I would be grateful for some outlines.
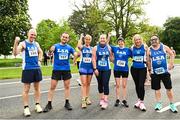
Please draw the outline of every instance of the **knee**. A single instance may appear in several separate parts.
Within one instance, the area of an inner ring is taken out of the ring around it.
[[[65,89],[67,90],[70,89],[70,85],[65,85],[64,88]]]
[[[125,89],[126,89],[126,85],[122,85],[122,88]]]
[[[53,91],[55,90],[56,86],[57,85],[51,85],[50,90]]]

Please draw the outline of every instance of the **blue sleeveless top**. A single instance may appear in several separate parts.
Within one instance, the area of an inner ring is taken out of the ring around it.
[[[166,53],[164,49],[164,45],[162,44],[160,44],[160,48],[158,50],[154,50],[151,46],[150,49],[150,53],[152,68],[152,74],[163,74],[168,72],[167,65]]]
[[[40,67],[38,63],[38,48],[36,44],[36,42],[31,43],[29,42],[28,41],[28,40],[23,41],[25,42],[25,46],[26,46],[24,51],[22,53],[23,62],[22,69],[25,70],[35,69],[39,69]]]
[[[133,61],[132,66],[134,68],[146,68],[146,52],[144,46],[145,45],[141,45],[141,47],[139,48],[137,48],[133,46],[132,49],[132,57]]]
[[[97,56],[96,64],[97,62],[97,69],[99,70],[106,71],[111,69],[110,62],[110,58],[109,60],[110,54],[110,52],[107,45],[103,47],[102,47],[99,45],[97,45],[96,58]]]
[[[83,46],[81,50],[81,57],[82,55],[79,67],[81,68],[88,69],[93,69],[92,60],[92,47],[89,47]]]

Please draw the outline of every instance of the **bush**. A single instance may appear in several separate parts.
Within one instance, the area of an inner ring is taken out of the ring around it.
[[[0,67],[18,67],[22,65],[22,59],[0,59]]]

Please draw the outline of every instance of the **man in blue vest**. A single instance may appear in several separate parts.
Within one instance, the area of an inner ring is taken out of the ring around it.
[[[152,83],[151,87],[154,91],[155,89],[155,94],[156,102],[157,102],[155,106],[155,110],[159,110],[162,108],[161,95],[161,91],[160,93],[161,87],[160,85],[161,81],[162,81],[166,89],[166,92],[170,103],[169,105],[170,109],[173,113],[177,113],[178,111],[176,107],[173,102],[174,98],[173,99],[172,84],[170,75],[169,70],[173,69],[174,65],[174,55],[171,49],[167,46],[161,43],[158,36],[157,35],[153,35],[150,40],[151,44],[147,53],[147,55],[148,69],[151,75]],[[168,63],[167,58],[166,60],[167,55],[168,53],[170,57],[169,64]]]

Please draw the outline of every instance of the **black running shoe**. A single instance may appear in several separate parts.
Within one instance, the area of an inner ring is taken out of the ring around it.
[[[72,107],[68,101],[67,103],[65,103],[64,107],[68,110],[72,110]]]
[[[51,104],[47,104],[43,111],[44,112],[48,112],[52,109],[52,105]]]
[[[116,107],[118,107],[120,103],[120,101],[121,100],[117,99],[114,105]]]
[[[122,103],[123,106],[128,107],[130,106],[128,105],[126,100],[123,100]]]

